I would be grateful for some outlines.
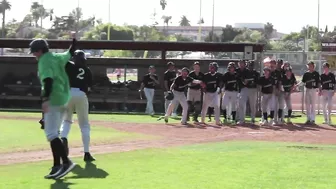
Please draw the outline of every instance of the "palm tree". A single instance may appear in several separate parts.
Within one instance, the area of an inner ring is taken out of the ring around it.
[[[167,5],[167,1],[165,0],[160,0],[160,5],[163,11],[164,9],[165,11],[165,9]]]
[[[38,21],[40,18],[41,17],[41,13],[40,9],[41,5],[37,2],[33,2],[33,4],[31,6],[30,11],[32,14],[33,19],[35,23],[35,27],[38,27]]]
[[[163,22],[165,26],[165,29],[164,29],[167,33],[168,29],[169,23],[171,23],[172,16],[162,16]]]
[[[6,11],[11,9],[11,3],[6,0],[2,0],[0,3],[0,11],[2,15],[2,30],[1,28],[2,33],[1,34],[2,38],[5,38],[5,23],[6,15]]]
[[[190,23],[190,22],[184,14],[181,18],[180,23],[179,21],[180,25],[181,26],[191,26]]]

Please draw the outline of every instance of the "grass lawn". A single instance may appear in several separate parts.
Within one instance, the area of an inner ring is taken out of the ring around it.
[[[46,180],[42,177],[47,173],[50,162],[45,162],[0,166],[0,188],[13,189],[25,189],[29,188],[40,189],[50,188],[55,189],[99,189],[103,188],[142,189],[246,189],[255,189],[259,188],[272,189],[327,189],[336,188],[336,158],[336,148],[332,146],[312,146],[301,147],[297,144],[256,142],[228,142],[224,143],[205,144],[165,149],[152,149],[110,154],[97,156],[96,166],[92,164],[85,166],[80,159],[76,159],[80,165],[62,181]]]
[[[2,119],[0,125],[0,152],[27,151],[32,150],[49,149],[49,145],[46,141],[44,131],[40,129],[40,125],[36,121],[16,120]],[[135,139],[145,137],[145,135],[137,134],[122,132],[109,128],[91,126],[91,131],[92,129],[91,138],[92,144],[99,144],[120,141]],[[81,133],[79,128],[75,123],[70,132],[69,138],[71,146],[82,146]]]
[[[109,121],[119,123],[164,123],[163,120],[159,121],[157,121],[158,116],[153,117],[146,115],[138,115],[116,114],[90,114],[90,119],[93,121]],[[33,113],[11,112],[0,112],[0,116],[13,117],[17,117],[19,116],[23,118],[26,117],[32,118],[36,118],[38,121],[41,117],[41,113]],[[297,123],[304,123],[306,120],[306,116],[302,114],[302,117],[292,118],[292,122]],[[317,115],[316,118],[316,123],[320,125],[323,121],[323,119],[322,115]],[[169,122],[172,123],[179,123],[180,121],[180,117],[176,119],[170,119]],[[336,116],[332,116],[332,120],[336,118]],[[295,115],[300,115],[300,113],[296,113]],[[206,118],[207,122],[208,118]],[[76,118],[76,116],[73,117]],[[214,120],[213,117],[212,120]],[[249,120],[249,118],[246,119]]]
[[[117,114],[90,114],[89,120],[94,121],[108,121],[120,123],[165,123],[162,121],[158,122],[157,119],[159,116],[150,117],[152,116],[146,115],[137,115]],[[41,113],[37,113],[17,112],[0,112],[0,116],[13,117],[32,118],[36,118],[37,122],[41,117]],[[170,119],[171,123],[176,123],[180,122],[180,118],[178,119]],[[74,119],[76,119],[76,115],[74,115]]]

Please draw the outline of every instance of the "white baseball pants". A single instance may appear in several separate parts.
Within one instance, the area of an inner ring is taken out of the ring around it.
[[[166,112],[165,117],[167,117],[171,115],[176,105],[178,105],[178,103],[180,103],[182,107],[182,118],[181,122],[184,123],[188,122],[187,121],[188,110],[188,106],[187,99],[184,93],[185,92],[173,91],[174,97],[174,98],[170,103]]]
[[[79,89],[77,88],[71,88],[71,98],[67,106],[65,115],[60,134],[62,138],[68,138],[68,136],[70,131],[71,125],[73,122],[73,115],[74,111],[76,112],[80,129],[81,129],[82,139],[84,150],[84,152],[89,152],[90,136],[90,126],[88,116],[89,118],[89,106],[88,99],[85,93]]]
[[[144,88],[144,93],[146,97],[147,101],[146,108],[146,113],[149,114],[154,114],[153,100],[154,98],[155,90],[150,88]]]
[[[322,90],[322,103],[324,118],[324,120],[326,123],[331,122],[332,105],[332,101],[334,94],[334,90]]]
[[[307,117],[307,121],[315,121],[316,107],[316,90],[318,89],[311,89],[305,88],[305,104]]]
[[[215,120],[217,124],[220,124],[220,95],[216,92],[212,93],[206,92],[203,97],[203,102],[201,116],[201,122],[205,122],[205,118],[207,114],[208,108],[210,107],[214,107],[214,112]]]

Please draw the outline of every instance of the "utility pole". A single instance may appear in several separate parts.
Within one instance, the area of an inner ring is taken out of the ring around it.
[[[212,14],[213,12],[212,19],[212,32],[211,41],[214,42],[214,26],[215,12],[215,0],[213,0],[213,7]]]

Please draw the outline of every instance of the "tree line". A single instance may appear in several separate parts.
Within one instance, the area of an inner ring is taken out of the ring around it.
[[[159,31],[156,27],[159,23],[156,11],[152,16],[153,24],[146,26],[140,26],[126,25],[120,26],[108,23],[103,23],[102,20],[91,17],[84,19],[82,9],[78,7],[74,9],[65,16],[55,15],[53,9],[48,9],[37,2],[32,2],[29,13],[20,21],[13,19],[6,23],[6,13],[11,10],[12,6],[8,0],[2,0],[0,3],[0,13],[2,16],[2,25],[1,34],[2,38],[29,38],[68,39],[70,31],[76,31],[82,40],[123,40],[146,41],[191,41],[193,40],[179,35],[169,35],[168,32],[172,17],[164,14],[167,4],[167,0],[160,0],[162,15],[161,19],[164,26],[164,31]],[[212,42],[242,42],[265,43],[267,50],[282,51],[301,51],[305,49],[311,51],[319,51],[321,41],[332,40],[336,39],[336,27],[329,31],[327,26],[323,32],[313,26],[305,26],[298,32],[294,32],[285,35],[278,39],[274,39],[275,28],[272,23],[268,23],[261,29],[237,29],[230,25],[223,27],[220,34],[211,32],[206,36],[205,41]],[[144,56],[144,51],[105,51],[103,56],[116,57],[127,57],[129,56],[140,57]],[[179,22],[180,26],[184,27],[191,26],[191,22],[186,15],[182,15]],[[183,56],[191,52],[170,52],[167,57]],[[147,52],[146,57],[156,57],[160,55],[160,52]],[[43,27],[47,18],[51,24],[50,28]],[[225,56],[225,53],[214,53],[215,57]],[[196,22],[201,26],[204,22],[203,17]],[[101,52],[92,52],[98,54]]]

